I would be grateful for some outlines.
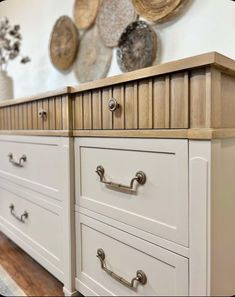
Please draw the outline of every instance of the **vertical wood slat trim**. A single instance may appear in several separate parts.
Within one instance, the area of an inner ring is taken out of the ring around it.
[[[71,97],[72,105],[72,117],[73,121],[72,125],[73,129],[75,129],[76,123],[76,117],[75,102],[75,96],[72,95]]]
[[[109,101],[112,97],[112,92],[111,88],[106,88],[102,90],[102,123],[103,129],[107,129],[108,130],[112,129],[113,125],[113,116],[111,111],[109,111],[108,107],[108,103]]]
[[[91,92],[85,92],[83,95],[83,110],[84,128],[86,130],[91,130],[92,128],[92,101]]]
[[[125,105],[124,90],[124,86],[122,85],[117,85],[119,86],[114,86],[113,91],[113,98],[116,99],[119,104],[119,108],[114,112],[113,113],[113,129],[124,129],[125,127]]]
[[[23,104],[23,130],[27,130],[28,128],[28,113],[27,104],[25,104],[27,103]]]
[[[36,101],[32,102],[32,125],[34,130],[37,130],[38,128],[38,103],[39,102]]]
[[[211,89],[210,82],[210,72],[208,77],[205,68],[194,70],[190,72],[190,83],[189,81],[190,89],[190,128],[198,128],[205,127],[210,128],[210,110],[208,110],[208,106],[210,109],[211,96],[211,92],[206,89]]]
[[[56,97],[55,102],[55,109],[56,113],[55,111],[56,119],[56,130],[62,130],[63,126],[62,125],[62,100],[61,96],[57,96],[59,97]]]
[[[143,129],[151,129],[152,127],[152,80],[148,79],[147,79],[140,81],[138,85],[138,101],[139,113],[138,120],[139,118],[139,123],[138,128]]]
[[[44,120],[43,118],[39,118],[38,116],[38,129],[40,130],[44,130]],[[44,101],[40,100],[38,102],[38,112],[43,109],[43,102]]]
[[[19,130],[23,130],[23,105],[21,104],[19,104]]]
[[[170,128],[170,79],[169,75],[165,77],[165,128]]]
[[[3,109],[1,107],[0,112],[0,129],[3,129],[3,111],[2,113]]]
[[[171,112],[170,110],[170,128],[188,128],[189,126],[189,77],[187,72],[182,72],[184,73],[179,73],[171,75],[171,79],[170,96],[171,100],[170,105]]]
[[[48,130],[49,128],[49,117],[50,119],[49,104],[48,99],[44,99],[42,103],[43,107],[43,109],[46,113],[46,117],[42,119],[43,123],[43,128],[44,130]]]
[[[49,119],[48,118],[49,124],[49,128],[50,130],[54,130],[56,129],[56,125],[55,110],[55,98],[50,98],[48,103]]]
[[[227,128],[223,126],[225,125],[222,121],[222,114],[223,110],[222,101],[222,92],[221,90],[222,86],[222,82],[221,71],[213,67],[211,69],[211,127],[214,128]]]
[[[169,128],[170,122],[169,124],[170,102],[170,89],[169,76],[165,77],[158,77],[154,79],[153,84],[153,127],[154,129],[165,128]]]
[[[33,115],[32,110],[32,102],[30,102],[29,104],[28,102],[27,111],[27,117],[28,115],[27,123],[28,121],[27,125],[29,130],[32,130],[33,128],[32,113]]]
[[[125,123],[125,129],[137,129],[138,127],[138,87],[137,82],[126,83],[124,90],[125,94],[124,93],[125,105],[125,113],[124,117]]]
[[[7,109],[8,113],[7,111],[8,116],[7,119],[8,123],[8,127],[11,131],[12,128],[11,115],[11,107],[8,107]]]
[[[97,130],[103,129],[102,128],[102,110],[101,91],[97,89],[97,90],[92,91],[92,115],[93,117],[92,122],[93,124],[92,129]]]
[[[63,97],[62,95],[62,116],[61,118],[63,130],[68,130],[72,129],[72,120],[73,122],[72,116],[71,101],[68,95],[64,95]]]
[[[83,123],[84,123],[83,116],[83,94],[81,93],[79,93],[75,95],[75,122],[75,130],[82,130],[84,126]]]
[[[19,128],[19,105],[16,105],[15,108],[15,129],[18,130]]]

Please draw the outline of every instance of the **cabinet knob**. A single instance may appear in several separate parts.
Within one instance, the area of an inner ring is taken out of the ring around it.
[[[47,113],[44,109],[40,109],[38,112],[38,114],[39,118],[46,119],[47,115]]]
[[[109,110],[112,112],[116,111],[119,107],[120,106],[118,102],[115,98],[113,98],[109,100],[108,105]]]

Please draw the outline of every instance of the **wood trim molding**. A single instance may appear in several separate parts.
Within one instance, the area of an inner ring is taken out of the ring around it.
[[[229,138],[235,136],[235,61],[216,53],[216,52],[205,54],[136,71],[84,84],[76,88],[70,87],[22,99],[5,101],[0,104],[0,129],[3,133],[23,135],[45,135],[76,136],[81,135],[107,137],[151,137],[199,139]],[[108,101],[114,97],[119,103],[119,108],[113,112],[109,110]],[[41,112],[45,113],[45,116],[41,116]]]

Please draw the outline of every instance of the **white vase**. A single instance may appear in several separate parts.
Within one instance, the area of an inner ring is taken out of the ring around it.
[[[8,76],[6,71],[0,71],[0,101],[4,100],[13,99],[14,95],[13,88],[13,79],[9,76]]]

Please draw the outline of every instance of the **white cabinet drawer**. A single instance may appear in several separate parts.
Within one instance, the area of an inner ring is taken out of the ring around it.
[[[76,289],[85,295],[114,296],[188,296],[188,259],[168,251],[114,228],[93,219],[77,213],[76,217],[77,237],[77,268]],[[133,289],[129,288],[118,281],[117,278],[121,277],[129,282],[135,277],[138,270],[143,271],[147,279],[146,283],[142,284],[135,280]],[[113,271],[116,275],[116,279],[101,268],[101,262],[97,256],[97,250],[102,249],[105,254],[104,262],[108,270]]]
[[[64,182],[63,169],[63,160],[67,154],[62,148],[62,141],[60,138],[40,137],[9,136],[8,136],[0,136],[0,177],[16,184],[20,184],[22,187],[29,188],[58,200],[62,199],[59,194],[60,189]],[[58,174],[59,171],[62,174]]]
[[[41,196],[31,191],[23,191],[21,187],[15,186],[11,186],[0,178],[0,229],[15,240],[15,235],[19,240],[18,244],[55,275],[61,279],[63,274],[63,260],[62,251],[63,243],[62,232],[63,228],[62,223],[62,209],[58,206],[48,202]]]
[[[113,139],[96,139],[82,138],[76,140],[76,180],[77,192],[76,196],[77,203],[81,206],[135,227],[142,230],[185,246],[188,246],[188,144],[187,140]],[[104,177],[105,181],[119,184],[128,185],[135,176],[138,171],[144,172],[146,176],[146,181],[143,185],[133,182],[134,192],[124,190],[120,187],[110,187],[101,182],[96,170],[100,164],[104,169]]]

